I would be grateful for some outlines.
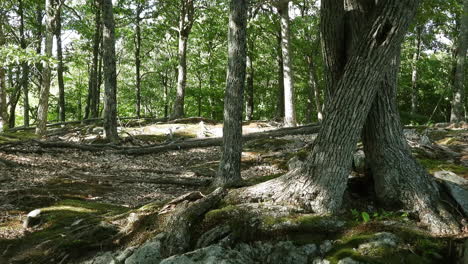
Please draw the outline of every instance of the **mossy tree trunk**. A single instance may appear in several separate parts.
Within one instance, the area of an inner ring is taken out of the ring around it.
[[[241,180],[240,169],[242,146],[242,114],[243,96],[245,84],[246,70],[246,35],[247,13],[247,0],[230,0],[230,7],[228,43],[228,63],[227,80],[224,103],[224,116],[222,156],[218,171],[218,174],[214,182],[214,186],[230,186],[238,184]]]

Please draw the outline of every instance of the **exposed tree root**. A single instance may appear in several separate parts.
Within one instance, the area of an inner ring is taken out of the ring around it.
[[[169,213],[168,217],[166,218],[164,230],[165,234],[161,244],[161,254],[166,257],[186,252],[190,247],[192,228],[195,221],[196,221],[208,211],[212,208],[224,197],[226,193],[225,189],[219,188],[204,198],[199,192],[189,194],[175,199],[166,205],[161,212],[164,214]],[[172,208],[172,211],[167,212]]]

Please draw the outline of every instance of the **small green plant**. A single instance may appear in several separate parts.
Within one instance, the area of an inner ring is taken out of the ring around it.
[[[366,212],[359,212],[359,211],[355,209],[351,209],[351,212],[353,217],[355,221],[361,221],[361,220],[365,223],[369,222],[371,219],[370,215]]]

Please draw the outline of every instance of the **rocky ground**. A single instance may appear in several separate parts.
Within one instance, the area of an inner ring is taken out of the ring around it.
[[[429,236],[409,212],[386,210],[374,202],[371,185],[363,175],[365,168],[362,153],[358,151],[355,156],[355,170],[350,177],[350,186],[342,213],[335,217],[319,217],[289,208],[266,204],[250,204],[232,205],[222,202],[202,215],[195,223],[186,250],[170,257],[160,248],[165,236],[162,219],[162,207],[169,201],[186,193],[200,191],[205,194],[210,193],[209,183],[215,175],[220,155],[219,147],[190,148],[143,155],[129,155],[118,151],[124,149],[179,142],[193,138],[207,138],[221,136],[221,125],[205,120],[190,120],[180,123],[152,124],[137,122],[123,124],[119,131],[124,141],[118,147],[106,145],[102,142],[102,128],[97,125],[72,125],[52,129],[46,142],[74,143],[55,147],[38,142],[31,133],[24,131],[0,135],[0,263],[161,263],[239,263],[455,263],[463,254],[463,236],[441,238]],[[468,131],[461,129],[431,128],[412,128],[405,132],[416,156],[430,172],[440,177],[448,190],[462,188],[458,193],[462,202],[468,176]],[[246,142],[243,157],[242,174],[247,186],[273,178],[287,172],[289,159],[303,155],[303,148],[313,141],[314,135],[296,135],[273,138],[262,138]],[[253,122],[244,126],[244,133],[268,131],[279,128],[274,123]],[[38,208],[38,217],[30,216],[31,222],[24,225],[27,214]],[[99,148],[90,150],[75,148],[77,144]],[[453,210],[466,215],[462,206]]]

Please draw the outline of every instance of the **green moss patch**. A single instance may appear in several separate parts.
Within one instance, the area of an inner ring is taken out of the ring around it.
[[[38,138],[39,137],[32,132],[26,131],[20,131],[18,132],[8,132],[0,133],[0,144],[15,141],[29,140]]]
[[[37,227],[25,233],[23,237],[14,240],[0,239],[0,251],[6,251],[5,257],[10,259],[13,263],[42,263],[46,260],[51,261],[67,254],[71,257],[77,257],[88,251],[112,247],[112,241],[109,239],[118,232],[117,228],[105,221],[106,217],[110,217],[127,212],[129,208],[83,200],[65,200],[48,207],[41,208],[41,224]]]
[[[433,172],[444,170],[451,171],[462,177],[468,177],[468,168],[464,166],[448,163],[440,160],[426,159],[419,159],[419,162],[431,173],[435,173]]]

